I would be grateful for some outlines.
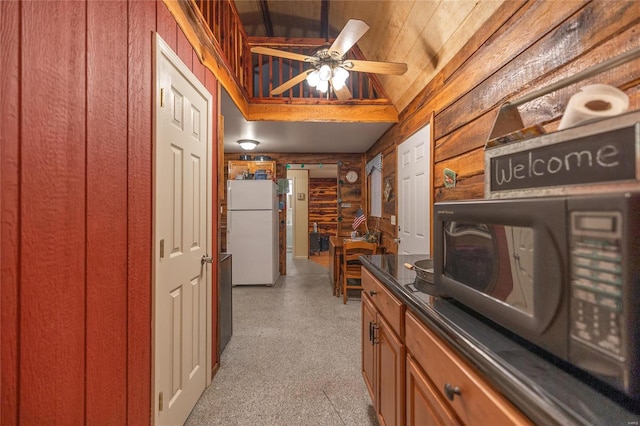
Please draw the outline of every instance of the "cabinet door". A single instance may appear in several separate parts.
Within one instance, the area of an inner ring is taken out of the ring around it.
[[[376,409],[381,425],[404,425],[405,371],[405,346],[395,334],[390,326],[382,316],[378,314],[375,344],[376,348]]]
[[[438,392],[412,356],[407,353],[406,396],[406,425],[411,426],[434,425],[457,425],[461,424],[451,409],[447,408],[446,403],[440,400]]]
[[[237,176],[249,171],[249,163],[245,161],[228,161],[228,180],[235,180]]]
[[[405,340],[411,354],[423,369],[442,401],[447,401],[448,405],[456,414],[462,423],[472,425],[478,424],[497,425],[525,425],[531,423],[511,403],[489,385],[465,360],[460,357],[443,341],[411,313],[407,313],[405,322],[406,328]],[[451,400],[446,400],[447,389],[458,388],[458,394],[450,394]]]
[[[276,167],[276,161],[253,161],[233,160],[228,162],[228,180],[234,180],[239,175],[245,173],[255,174],[256,170],[265,170],[268,174],[267,180],[275,179]]]
[[[373,329],[375,322],[375,309],[368,296],[363,295],[362,300],[362,371],[363,377],[371,398],[375,407],[374,378],[374,354]]]

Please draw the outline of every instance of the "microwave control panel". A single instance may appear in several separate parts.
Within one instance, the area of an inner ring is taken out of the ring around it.
[[[622,260],[621,246],[622,236],[622,213],[614,211],[573,211],[570,216],[570,280],[571,284],[570,321],[570,334],[572,339],[623,363],[626,334],[624,327]]]

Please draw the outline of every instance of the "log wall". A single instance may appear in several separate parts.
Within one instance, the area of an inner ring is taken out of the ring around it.
[[[338,222],[337,193],[338,185],[337,178],[313,178],[309,179],[309,232],[313,232],[313,223],[317,224],[318,233],[322,235],[336,235]]]
[[[433,114],[434,158],[432,184],[433,194],[423,194],[435,201],[484,198],[484,147],[500,105],[506,101],[516,99],[584,69],[636,47],[640,38],[640,1],[564,1],[506,1],[486,23],[483,27],[401,113],[398,121],[367,153],[367,161],[382,151],[384,157],[383,177],[393,179],[395,193],[396,146],[429,122]],[[548,133],[556,130],[569,98],[582,86],[595,83],[611,84],[625,91],[630,97],[630,110],[640,109],[640,58],[584,81],[541,97],[519,108],[525,125],[542,124]],[[391,240],[397,236],[397,228],[390,225],[390,215],[397,215],[397,203],[383,206],[383,243],[388,251],[397,252],[397,247]],[[453,188],[444,188],[443,171],[447,167],[458,174],[458,185]]]

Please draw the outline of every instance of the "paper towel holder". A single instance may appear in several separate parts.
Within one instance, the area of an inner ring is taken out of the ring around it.
[[[537,98],[585,79],[640,57],[640,46],[615,57],[609,59],[549,85],[513,101],[508,101],[502,104],[499,110],[486,144],[484,149],[488,148],[487,144],[493,140],[524,128],[524,124],[518,110],[518,106],[522,105]]]

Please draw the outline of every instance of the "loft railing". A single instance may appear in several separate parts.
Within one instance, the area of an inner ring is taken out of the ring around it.
[[[249,67],[249,63],[246,59],[251,57],[246,33],[241,23],[236,7],[231,0],[192,0],[200,11],[212,34],[214,43],[218,45],[227,62],[228,67],[236,79],[240,87],[246,90],[250,81],[248,77]]]
[[[230,0],[190,0],[197,6],[210,30],[214,40],[227,62],[227,66],[241,88],[252,101],[290,102],[297,100],[307,103],[339,102],[333,92],[323,93],[311,88],[304,81],[280,95],[270,96],[271,90],[309,68],[309,63],[259,54],[251,54],[250,47],[257,45],[275,48],[281,50],[287,50],[309,56],[318,48],[326,44],[324,39],[297,39],[249,38],[244,30],[234,3]],[[375,77],[363,72],[351,72],[346,83],[353,97],[348,103],[371,103],[378,99],[381,101],[387,98],[379,82]],[[348,59],[366,59],[355,45],[348,54]]]

